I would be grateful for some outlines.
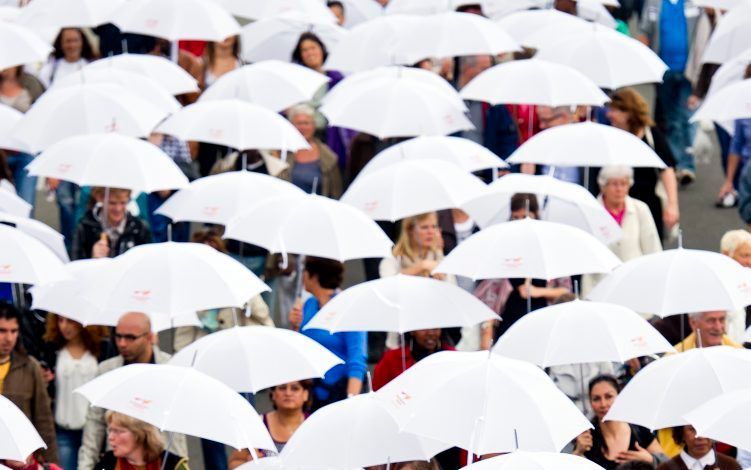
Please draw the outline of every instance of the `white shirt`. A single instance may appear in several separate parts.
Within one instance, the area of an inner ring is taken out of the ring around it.
[[[48,87],[57,80],[82,69],[88,62],[87,60],[82,58],[75,62],[69,62],[62,58],[60,59],[53,59],[47,62],[41,69],[39,73],[39,79],[47,89]]]
[[[716,460],[714,450],[711,450],[706,454],[698,460],[692,457],[684,450],[680,452],[680,456],[683,461],[688,469],[689,470],[702,470],[708,465],[714,465]]]
[[[66,348],[62,348],[58,355],[55,369],[56,393],[55,420],[56,424],[66,429],[79,430],[84,427],[89,403],[82,395],[72,393],[77,388],[96,377],[98,365],[97,359],[88,351],[79,359],[73,358]]]

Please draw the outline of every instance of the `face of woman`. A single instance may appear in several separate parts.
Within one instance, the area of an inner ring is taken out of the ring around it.
[[[628,122],[629,114],[625,111],[620,110],[612,107],[609,107],[606,112],[606,116],[613,126],[623,130],[629,131]]]
[[[531,211],[528,214],[526,209],[527,208],[522,208],[524,209],[519,209],[511,212],[510,220],[513,221],[517,220],[521,220],[527,217],[527,214],[532,219],[537,219],[537,214]]]
[[[278,410],[285,410],[289,411],[296,410],[302,411],[303,408],[309,397],[309,393],[300,382],[290,382],[290,383],[279,385],[274,388],[272,394],[272,401]]]
[[[79,336],[82,329],[82,325],[75,321],[62,317],[58,317],[58,327],[62,336],[66,341],[70,341],[74,339]]]
[[[311,140],[315,133],[315,124],[313,116],[311,116],[304,114],[296,114],[291,120],[291,122],[295,127],[303,136],[307,140]]]
[[[417,330],[412,333],[413,338],[415,343],[422,348],[428,351],[435,351],[438,347],[440,340],[441,333],[441,329],[428,329],[424,330]]]
[[[412,238],[415,245],[419,248],[430,248],[434,246],[436,242],[438,233],[437,216],[432,214],[427,217],[418,221],[412,229]]]
[[[596,384],[592,389],[590,393],[590,399],[592,408],[597,418],[601,419],[606,415],[613,403],[618,393],[612,384],[608,382],[603,381]]]
[[[747,243],[741,243],[736,249],[733,255],[733,259],[746,268],[751,267],[751,244]]]
[[[66,60],[74,62],[80,59],[82,54],[83,44],[81,33],[73,29],[66,29],[61,32],[61,43],[62,51]]]
[[[608,180],[606,184],[602,189],[603,197],[609,202],[616,204],[622,204],[628,194],[630,186],[629,185],[629,178],[623,177],[625,178],[612,178]]]
[[[312,69],[316,70],[322,67],[323,63],[323,51],[318,43],[309,39],[305,39],[300,45],[300,56],[304,65]]]
[[[129,430],[113,421],[108,427],[108,441],[115,456],[119,458],[125,458],[131,455],[137,448],[136,436]]]

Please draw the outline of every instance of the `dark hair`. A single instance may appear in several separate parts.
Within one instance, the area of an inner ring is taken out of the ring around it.
[[[611,102],[606,105],[610,107],[628,114],[628,126],[630,131],[634,133],[645,127],[653,127],[655,124],[650,115],[649,107],[646,101],[637,91],[632,88],[622,88],[611,94]]]
[[[343,280],[344,266],[341,262],[330,259],[309,256],[305,258],[305,269],[311,277],[313,276],[317,277],[318,281],[322,288],[329,289],[336,289],[342,284]]]
[[[746,79],[751,78],[751,63],[749,64],[748,64],[744,71],[744,73],[743,78]]]
[[[643,461],[636,460],[632,460],[624,463],[618,466],[617,466],[615,470],[654,470],[654,465]]]
[[[14,182],[12,173],[8,164],[8,157],[5,151],[0,149],[0,180],[7,180],[12,183]]]
[[[197,243],[206,244],[213,247],[218,251],[227,254],[226,244],[219,234],[215,230],[211,229],[207,229],[205,230],[199,231],[193,234],[192,238],[192,242]]]
[[[292,62],[301,65],[305,66],[302,59],[301,49],[302,43],[306,40],[310,40],[318,44],[321,48],[323,56],[323,61],[325,62],[328,56],[328,53],[325,45],[317,35],[311,32],[304,32],[300,37],[294,49],[292,56]]]
[[[215,50],[217,42],[209,41],[206,45],[205,52],[206,58],[207,68],[209,68],[214,64],[215,58]],[[238,59],[240,55],[240,37],[235,35],[235,41],[232,48],[232,55]]]
[[[56,59],[60,59],[64,57],[64,54],[62,48],[62,37],[64,32],[69,30],[77,32],[81,36],[82,44],[81,57],[88,61],[92,61],[98,58],[98,57],[91,44],[81,28],[62,28],[53,43],[54,50],[53,54]]]
[[[14,348],[14,351],[25,354],[26,352],[22,344],[22,340],[21,336],[20,331],[22,327],[22,323],[21,312],[12,304],[6,301],[0,301],[0,320],[11,320],[15,319],[18,325],[19,329],[19,335]]]
[[[592,422],[594,428],[592,434],[593,439],[592,448],[595,449],[602,449],[604,454],[607,454],[608,450],[607,442],[604,439],[601,428],[600,419],[594,418]],[[615,388],[616,392],[620,392],[620,383],[616,377],[608,374],[605,374],[594,377],[589,383],[589,398],[591,399],[592,391],[595,385],[605,382],[610,384]]]
[[[345,7],[343,3],[341,1],[337,0],[331,0],[327,1],[327,7],[331,8],[332,7],[339,7],[343,12],[345,11]]]
[[[529,193],[517,193],[512,196],[511,200],[510,205],[511,212],[515,212],[519,210],[523,210],[527,208],[527,201],[529,204],[529,213],[534,215],[537,219],[539,216],[539,206],[537,198],[535,194]]]
[[[314,383],[312,379],[305,379],[303,380],[293,381],[289,382],[292,383],[297,382],[301,384],[302,388],[308,392],[308,397],[307,401],[303,405],[303,412],[308,413],[312,407],[313,397],[313,393],[312,391]],[[272,404],[273,409],[277,409],[273,401],[273,393],[276,387],[283,384],[279,384],[269,388],[269,398]]]
[[[82,328],[80,333],[85,349],[89,351],[94,357],[99,357],[103,342],[109,337],[110,333],[109,328],[105,326],[90,325]],[[46,329],[42,339],[45,342],[50,344],[56,349],[60,349],[65,345],[66,341],[61,332],[58,325],[59,319],[59,315],[50,313],[47,317],[46,322]]]
[[[597,376],[590,380],[589,385],[589,392],[590,396],[595,385],[604,382],[611,384],[618,393],[621,389],[621,384],[615,376],[608,374],[603,374],[598,376]]]

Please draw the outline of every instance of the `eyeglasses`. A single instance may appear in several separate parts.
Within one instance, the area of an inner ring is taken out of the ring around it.
[[[288,390],[292,392],[299,392],[303,390],[303,386],[296,384],[282,384],[284,385],[279,385],[275,387],[275,390],[282,391],[286,391]]]
[[[123,334],[115,333],[115,340],[118,341],[122,341],[126,342],[131,343],[149,334],[148,332],[139,335],[127,334]]]

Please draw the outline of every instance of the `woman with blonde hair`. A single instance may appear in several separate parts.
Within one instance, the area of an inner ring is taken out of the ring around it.
[[[138,469],[153,470],[189,470],[187,459],[170,453],[166,450],[161,434],[157,428],[149,424],[118,412],[108,411],[105,416],[107,427],[108,443],[112,449],[106,453],[95,467],[98,470],[134,470]]]

